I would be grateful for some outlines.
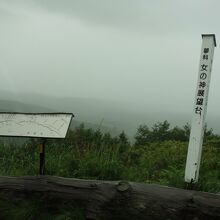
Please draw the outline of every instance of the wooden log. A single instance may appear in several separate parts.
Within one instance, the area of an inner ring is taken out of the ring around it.
[[[143,219],[168,220],[215,220],[220,219],[220,195],[202,192],[174,188],[156,185],[122,181],[106,181],[86,180],[48,176],[27,176],[23,177],[0,177],[0,198],[15,199],[26,199],[36,198],[46,202],[57,203],[63,202],[68,203],[73,203],[85,208],[87,219],[132,219],[145,220]]]

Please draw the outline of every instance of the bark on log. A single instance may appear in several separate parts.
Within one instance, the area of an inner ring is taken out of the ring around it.
[[[24,177],[0,177],[0,198],[18,199],[19,198],[38,198],[47,202],[59,203],[64,202],[70,203],[74,202],[85,208],[87,219],[136,219],[140,220],[144,219],[167,220],[215,220],[220,219],[220,195],[195,191],[186,190],[156,185],[138,183],[121,181],[107,181],[85,180],[65,178],[50,176],[26,176]]]

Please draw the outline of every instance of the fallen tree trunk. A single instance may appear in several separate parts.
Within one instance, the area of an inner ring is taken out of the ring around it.
[[[25,177],[0,177],[0,199],[5,198],[14,200],[24,198],[37,198],[43,201],[54,203],[73,203],[85,208],[87,219],[134,219],[143,220],[141,219],[172,220],[214,220],[220,219],[220,195],[186,190],[155,185],[130,182],[120,181],[105,181],[87,180],[73,179],[49,176],[27,176]]]

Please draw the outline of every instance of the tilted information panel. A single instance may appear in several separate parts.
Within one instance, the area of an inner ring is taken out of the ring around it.
[[[71,122],[73,115],[72,113],[0,113],[0,136],[5,136],[28,137],[51,138],[65,138],[66,134]]]

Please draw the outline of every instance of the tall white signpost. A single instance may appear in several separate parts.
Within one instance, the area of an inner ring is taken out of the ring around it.
[[[194,104],[192,121],[191,128],[190,138],[189,142],[187,158],[185,172],[185,181],[189,183],[194,183],[198,181],[200,164],[201,158],[204,131],[205,127],[205,120],[207,108],[208,97],[212,66],[214,51],[215,46],[216,48],[216,40],[214,34],[210,34],[206,35],[202,35],[202,46],[199,67],[198,80],[197,85]]]

